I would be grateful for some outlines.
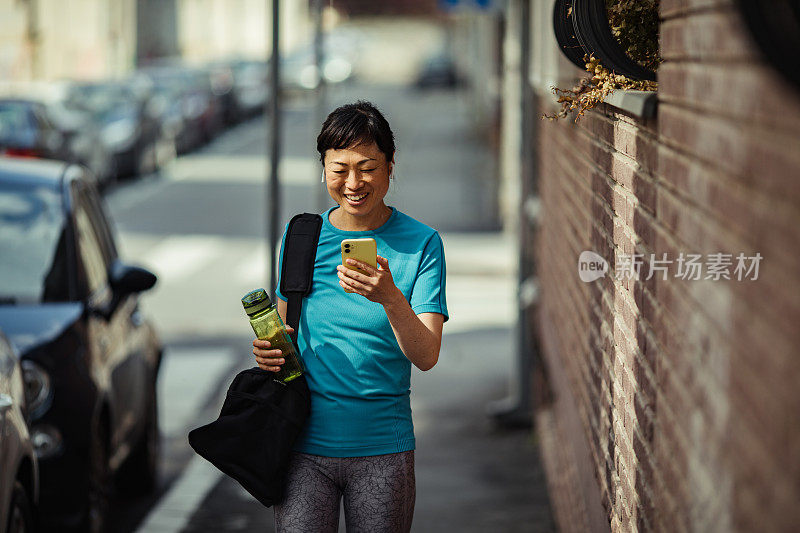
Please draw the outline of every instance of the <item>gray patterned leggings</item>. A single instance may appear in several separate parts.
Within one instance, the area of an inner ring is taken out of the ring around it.
[[[276,530],[280,533],[334,533],[338,530],[340,497],[344,497],[345,522],[348,533],[404,533],[410,531],[415,501],[414,450],[404,452],[374,456],[335,458],[292,452],[287,479],[286,496],[282,502],[274,506]]]

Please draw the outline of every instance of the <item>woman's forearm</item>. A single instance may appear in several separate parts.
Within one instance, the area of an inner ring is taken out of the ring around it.
[[[402,293],[398,290],[398,296],[384,305],[390,324],[400,348],[405,356],[416,366],[421,370],[426,371],[433,367],[438,361],[441,342],[441,337],[429,328],[414,312]]]

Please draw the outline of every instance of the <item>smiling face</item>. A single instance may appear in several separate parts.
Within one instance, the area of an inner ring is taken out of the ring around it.
[[[383,200],[388,190],[392,163],[387,161],[385,156],[374,142],[343,149],[328,149],[325,153],[324,168],[328,192],[331,197],[340,207],[337,211],[337,219],[349,227],[340,229],[374,229],[381,225],[391,212]]]

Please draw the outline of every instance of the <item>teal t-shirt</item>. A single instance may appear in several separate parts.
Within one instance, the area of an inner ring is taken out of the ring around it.
[[[341,263],[341,244],[342,239],[372,237],[377,241],[377,254],[386,258],[395,284],[402,292],[416,314],[432,312],[448,316],[445,295],[445,260],[441,238],[435,230],[393,208],[390,218],[378,229],[367,231],[344,231],[333,227],[328,218],[334,207],[325,212],[315,262],[312,291],[304,300],[298,331],[298,343],[312,397],[311,414],[295,446],[296,451],[330,457],[354,457],[404,452],[415,448],[410,402],[411,363],[401,351],[383,306],[357,294],[346,293],[339,284],[336,267]],[[277,297],[287,299],[277,290]],[[282,243],[280,262],[284,258]]]

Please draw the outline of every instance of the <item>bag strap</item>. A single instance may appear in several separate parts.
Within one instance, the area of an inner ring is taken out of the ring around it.
[[[286,322],[296,331],[291,335],[292,341],[296,344],[303,298],[311,293],[313,275],[317,246],[322,225],[322,217],[317,214],[303,213],[294,216],[289,223],[284,244],[280,281],[280,290],[287,298],[287,311]]]

